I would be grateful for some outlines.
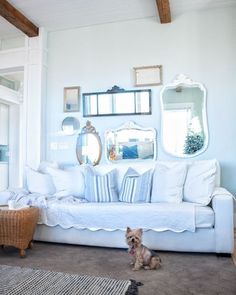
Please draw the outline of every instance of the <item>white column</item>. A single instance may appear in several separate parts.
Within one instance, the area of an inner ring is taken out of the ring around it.
[[[44,158],[45,148],[45,142],[44,138],[45,134],[44,119],[44,112],[46,96],[46,84],[47,62],[47,34],[44,29],[40,29],[39,37],[28,38],[28,56],[26,65],[24,67],[24,90],[22,111],[24,115],[23,116],[22,128],[23,134],[22,133],[23,146],[23,163],[35,169],[37,169],[42,158]]]

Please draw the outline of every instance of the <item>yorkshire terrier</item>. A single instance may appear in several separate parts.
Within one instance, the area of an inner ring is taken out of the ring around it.
[[[128,253],[132,255],[132,260],[131,265],[135,266],[131,269],[134,271],[140,270],[142,267],[147,270],[151,270],[158,269],[161,265],[161,260],[159,256],[153,251],[149,249],[145,246],[142,244],[142,240],[143,230],[141,229],[136,229],[132,230],[131,228],[127,227],[126,236],[126,241],[129,247],[128,252]]]

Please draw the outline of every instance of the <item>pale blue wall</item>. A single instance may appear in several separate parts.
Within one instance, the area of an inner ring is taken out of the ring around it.
[[[83,128],[87,119],[82,117],[82,113],[63,114],[63,87],[70,86],[81,86],[82,92],[104,91],[111,87],[115,84],[127,89],[132,89],[134,85],[132,67],[162,64],[163,68],[163,84],[169,83],[178,73],[184,73],[194,80],[204,84],[208,91],[207,106],[210,138],[208,149],[196,159],[218,158],[222,167],[222,184],[236,194],[236,42],[236,7],[223,9],[218,9],[188,13],[173,19],[172,24],[160,25],[155,18],[108,24],[77,29],[54,32],[49,33],[49,46],[47,109],[47,159],[63,162],[76,162],[75,150],[76,136],[63,136],[60,130],[61,121],[68,115],[73,115],[79,119]],[[105,129],[115,127],[128,120],[132,120],[141,125],[155,127],[158,132],[158,159],[175,160],[164,152],[160,144],[160,101],[159,94],[161,87],[152,87],[152,116],[126,116],[91,118],[92,123],[97,129],[103,142]],[[62,143],[59,150],[51,150],[51,143]]]

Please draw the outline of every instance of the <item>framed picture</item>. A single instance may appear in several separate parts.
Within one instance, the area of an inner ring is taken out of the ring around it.
[[[64,112],[79,112],[80,110],[80,87],[65,87],[64,90]]]
[[[161,85],[162,83],[162,66],[160,65],[156,65],[154,66],[136,67],[134,68],[135,76],[135,86],[152,86]]]

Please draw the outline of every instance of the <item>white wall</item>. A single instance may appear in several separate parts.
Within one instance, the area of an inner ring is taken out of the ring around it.
[[[223,9],[218,9],[185,14],[173,20],[172,24],[160,25],[156,18],[152,18],[139,20],[101,25],[49,33],[48,40],[49,57],[47,82],[48,86],[47,101],[47,159],[63,162],[76,162],[75,148],[76,136],[63,136],[61,129],[61,122],[68,115],[76,116],[81,121],[81,127],[85,126],[86,118],[82,118],[82,113],[63,113],[63,87],[70,86],[81,86],[82,92],[106,91],[115,84],[127,89],[132,89],[134,84],[132,68],[137,66],[158,65],[163,65],[163,83],[168,83],[179,73],[184,73],[194,80],[203,83],[208,90],[207,104],[210,140],[208,149],[196,159],[218,158],[222,166],[222,184],[236,194],[236,121],[235,117],[236,103],[236,7]],[[142,116],[126,116],[91,118],[92,123],[97,129],[104,142],[104,131],[108,128],[115,127],[128,120],[132,120],[141,125],[155,127],[158,132],[158,158],[171,160],[175,159],[164,152],[160,143],[160,99],[159,94],[161,87],[152,87],[152,115]]]

